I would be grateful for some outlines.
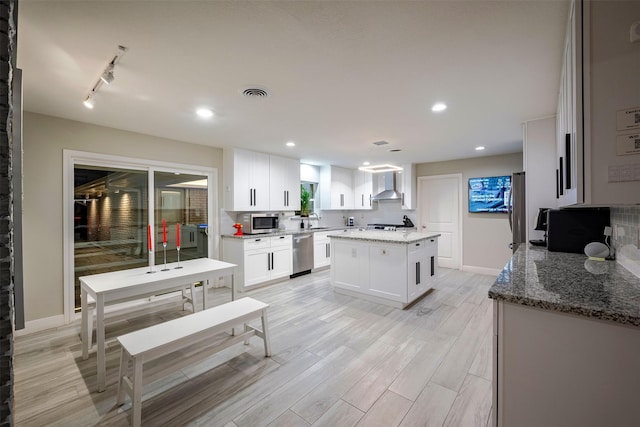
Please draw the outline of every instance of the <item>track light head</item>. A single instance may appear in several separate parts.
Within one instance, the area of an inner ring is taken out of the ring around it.
[[[114,72],[114,66],[113,64],[109,64],[109,66],[105,69],[100,78],[103,82],[107,84],[111,84],[112,83],[114,79],[114,75],[113,70]]]
[[[95,104],[94,97],[93,99],[93,94],[89,94],[83,102],[83,104],[86,108],[91,109],[93,109]]]

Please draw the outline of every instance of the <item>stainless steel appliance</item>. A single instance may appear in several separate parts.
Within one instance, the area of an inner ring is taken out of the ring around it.
[[[525,172],[517,172],[512,174],[508,200],[507,211],[510,226],[512,233],[512,239],[509,247],[515,252],[520,244],[526,242],[526,219],[525,186]]]
[[[313,233],[310,232],[306,233],[301,233],[293,235],[292,239],[293,243],[293,274],[289,277],[295,277],[304,274],[310,273],[312,268],[313,268],[314,256]]]
[[[279,217],[277,213],[242,213],[239,223],[242,224],[242,230],[244,234],[262,234],[275,232],[279,230]]]

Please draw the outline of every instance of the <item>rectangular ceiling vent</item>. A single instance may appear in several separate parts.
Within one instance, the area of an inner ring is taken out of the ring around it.
[[[380,146],[386,145],[390,144],[386,141],[376,141],[378,142],[373,142],[373,145]]]

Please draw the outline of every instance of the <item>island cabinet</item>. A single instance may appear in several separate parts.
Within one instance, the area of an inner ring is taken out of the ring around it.
[[[431,289],[437,276],[437,237],[418,233],[404,233],[369,231],[355,231],[330,236],[331,242],[331,280],[336,292],[350,295],[400,308],[405,307]],[[407,239],[407,235],[413,236]]]
[[[494,299],[493,346],[493,426],[577,426],[640,426],[640,356],[640,279],[614,261],[591,261],[583,255],[553,252],[521,245],[502,271],[489,291],[489,297]]]
[[[238,265],[235,277],[235,284],[240,291],[245,291],[257,286],[273,282],[286,277],[292,274],[292,235],[281,235],[279,236],[240,238],[229,236],[223,236],[223,260],[233,263]]]

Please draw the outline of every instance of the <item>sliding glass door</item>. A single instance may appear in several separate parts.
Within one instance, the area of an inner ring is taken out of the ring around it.
[[[148,257],[146,243],[146,228],[148,213],[148,172],[144,171],[87,165],[76,165],[74,169],[74,196],[73,223],[75,303],[76,309],[80,307],[80,288],[79,277],[89,275],[131,268],[142,267],[148,265]]]
[[[154,229],[155,264],[160,265],[164,263],[164,246],[166,234],[166,262],[176,262],[178,256],[177,243],[180,243],[180,261],[208,256],[208,180],[206,176],[155,171],[154,176],[155,206]]]
[[[215,219],[215,168],[192,168],[188,166],[69,151],[65,153],[66,175],[65,195],[69,201],[65,206],[65,314],[70,322],[72,313],[80,310],[80,276],[153,265],[160,266],[165,262],[165,234],[166,238],[166,263],[178,261],[177,243],[180,244],[180,261],[217,255],[216,232],[212,226]],[[148,225],[152,228],[153,252],[148,249]]]

